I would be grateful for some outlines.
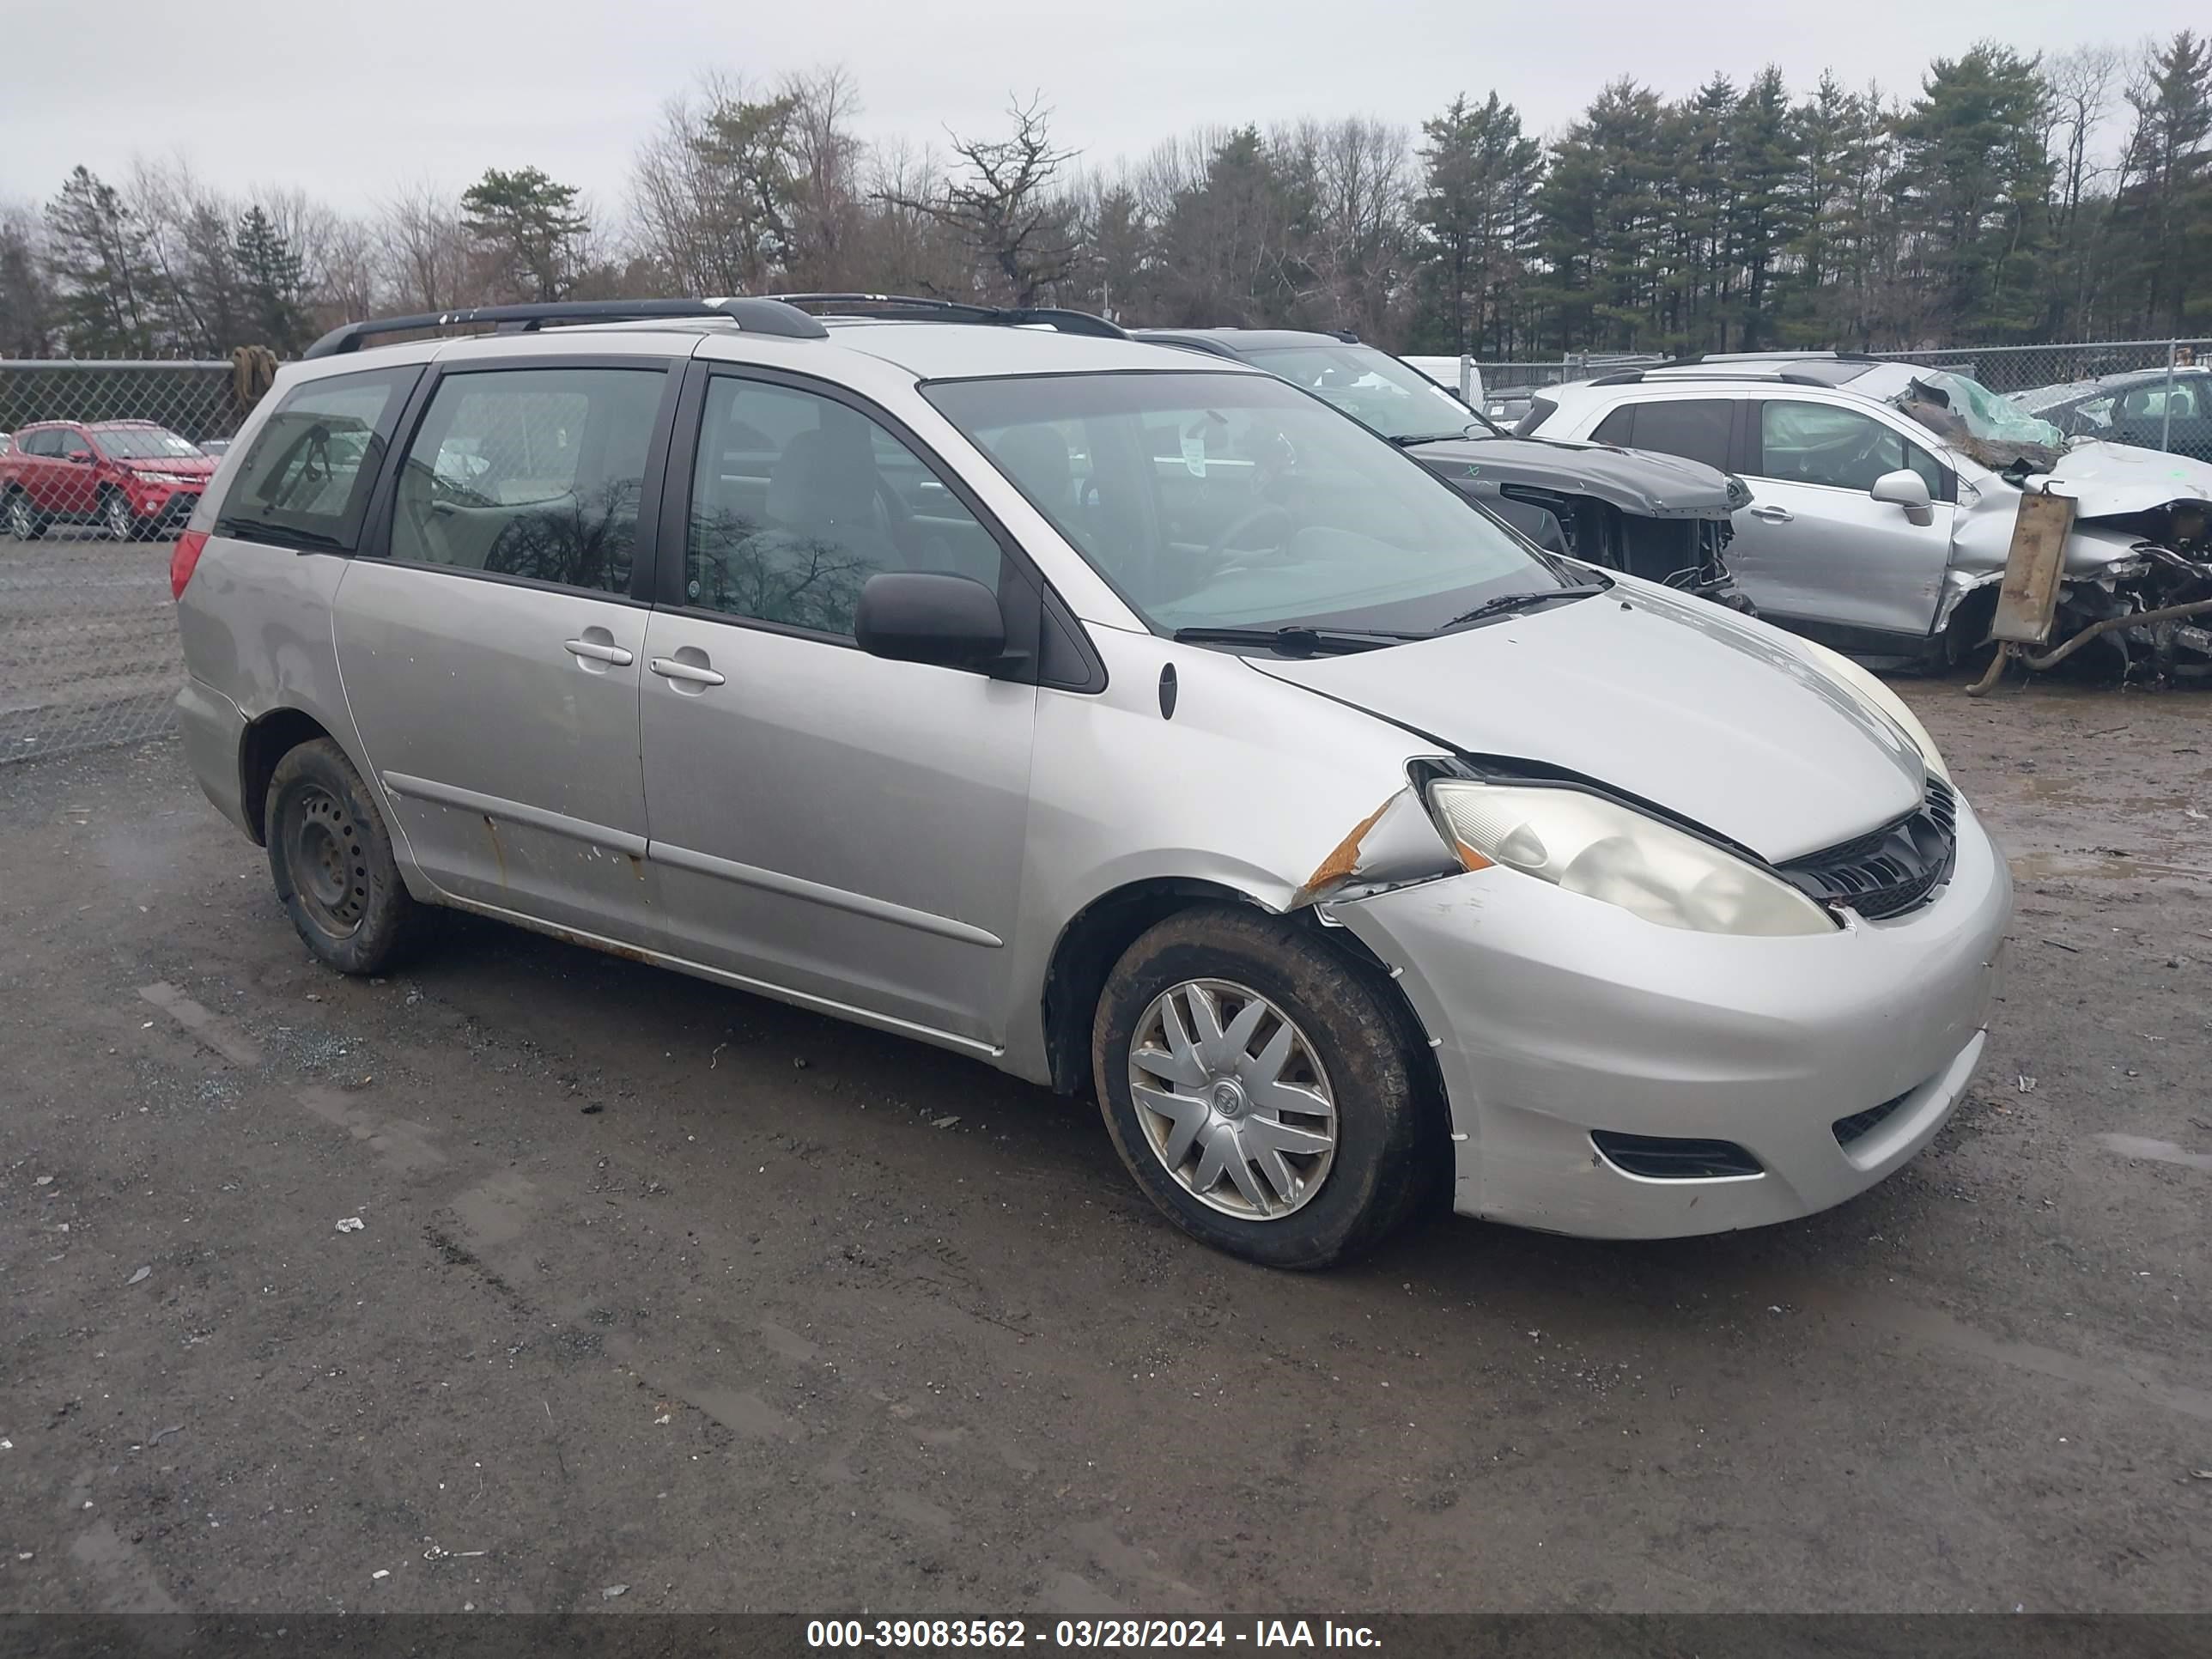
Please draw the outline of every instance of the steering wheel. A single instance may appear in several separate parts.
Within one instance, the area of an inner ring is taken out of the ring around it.
[[[1208,544],[1201,556],[1206,562],[1218,568],[1226,564],[1231,549],[1239,536],[1262,522],[1279,521],[1279,528],[1269,553],[1279,554],[1296,523],[1289,509],[1277,502],[1263,502],[1245,511],[1218,533]]]

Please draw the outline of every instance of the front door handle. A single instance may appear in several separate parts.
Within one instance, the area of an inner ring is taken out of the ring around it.
[[[705,686],[719,686],[726,684],[726,676],[710,668],[672,658],[655,657],[650,659],[649,666],[653,673],[668,679]]]
[[[1749,508],[1750,515],[1771,523],[1781,524],[1793,521],[1795,515],[1785,508],[1777,506],[1769,505]]]
[[[564,647],[569,653],[577,657],[619,666],[628,666],[635,661],[634,654],[625,648],[586,638],[565,640]]]

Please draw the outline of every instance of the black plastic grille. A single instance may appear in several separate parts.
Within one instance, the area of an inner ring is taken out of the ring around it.
[[[1654,1179],[1689,1179],[1760,1175],[1764,1170],[1753,1155],[1737,1144],[1723,1140],[1644,1136],[1595,1130],[1591,1139],[1605,1158],[1626,1173]]]
[[[1950,875],[1956,851],[1956,801],[1952,791],[1940,778],[1929,775],[1921,807],[1893,823],[1837,847],[1778,866],[1784,877],[1820,903],[1852,909],[1869,919],[1881,920],[1905,914],[1924,902]]]
[[[1832,1126],[1834,1136],[1839,1146],[1848,1147],[1864,1137],[1888,1119],[1910,1097],[1908,1091],[1875,1106],[1837,1120]]]

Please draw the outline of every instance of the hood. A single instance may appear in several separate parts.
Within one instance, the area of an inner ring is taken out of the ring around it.
[[[2050,470],[2050,488],[2077,499],[2076,521],[2127,516],[2150,512],[2179,501],[2212,503],[2212,463],[2137,447],[2100,441],[2083,441],[2072,445]]]
[[[1703,463],[1649,451],[1628,450],[1604,445],[1526,438],[1446,439],[1409,447],[1408,453],[1449,481],[1527,485],[1603,501],[1631,514],[1645,517],[1726,519],[1751,499],[1743,483]]]
[[[1900,817],[1920,805],[1926,779],[1921,756],[1899,729],[1799,653],[1787,635],[1702,601],[1673,596],[1649,583],[1623,583],[1610,592],[1423,641],[1354,655],[1292,660],[1247,659],[1255,671],[1306,687],[1441,740],[1464,753],[1544,763],[1659,805],[1775,863],[1824,850]]]
[[[212,476],[221,464],[216,458],[204,457],[116,458],[111,464],[125,471],[164,474],[179,477],[205,480]]]

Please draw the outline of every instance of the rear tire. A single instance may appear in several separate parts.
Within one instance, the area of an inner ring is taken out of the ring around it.
[[[310,951],[328,965],[349,975],[377,974],[401,962],[428,941],[437,912],[410,897],[398,872],[388,832],[361,776],[334,741],[325,738],[299,744],[282,757],[271,778],[264,831],[276,894]]]
[[[1171,1221],[1202,1243],[1262,1265],[1303,1271],[1330,1267],[1378,1243],[1441,1189],[1450,1146],[1408,1021],[1368,975],[1294,924],[1251,910],[1208,906],[1177,914],[1139,938],[1110,973],[1093,1021],[1093,1075],[1109,1132],[1131,1176]]]
[[[27,495],[18,489],[9,495],[7,504],[7,520],[9,533],[16,539],[27,542],[39,539],[45,535],[47,526],[46,520],[33,506]]]

